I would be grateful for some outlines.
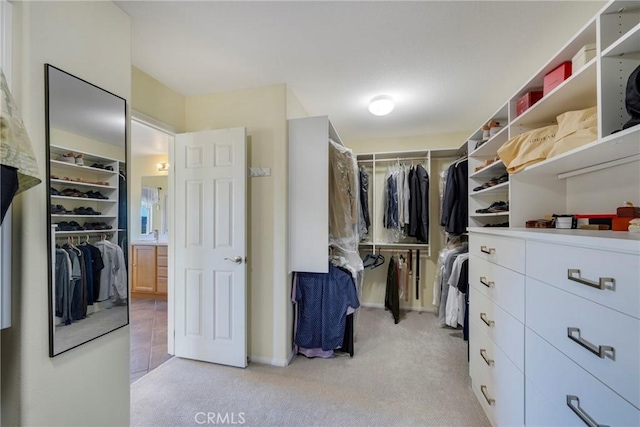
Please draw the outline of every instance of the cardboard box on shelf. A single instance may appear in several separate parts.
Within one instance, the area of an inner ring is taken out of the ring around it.
[[[566,61],[545,76],[543,80],[543,95],[545,96],[564,81],[571,76],[572,72],[572,65],[571,61]]]

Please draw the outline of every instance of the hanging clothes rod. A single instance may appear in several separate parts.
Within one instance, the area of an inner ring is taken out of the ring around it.
[[[411,157],[399,158],[379,159],[375,159],[375,162],[388,162],[409,161],[416,161],[427,160],[430,158],[427,156],[425,157]]]

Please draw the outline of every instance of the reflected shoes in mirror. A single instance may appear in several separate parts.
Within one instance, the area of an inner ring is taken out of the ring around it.
[[[50,195],[55,196],[59,196],[63,195],[59,191],[54,188],[50,188]]]
[[[113,167],[111,166],[106,166],[102,164],[96,163],[94,163],[90,166],[93,168],[101,169],[111,171],[113,171]]]
[[[89,196],[88,195],[76,189],[68,188],[61,192],[61,196],[62,195],[69,197],[87,198]]]
[[[84,229],[89,230],[109,230],[113,227],[103,222],[92,222],[94,223],[85,222],[84,225]]]
[[[95,191],[89,191],[86,193],[86,197],[94,199],[108,200],[108,197],[105,196],[100,193],[101,192]]]
[[[70,153],[66,155],[62,155],[58,156],[56,160],[63,162],[74,164],[76,163],[76,160],[74,155],[73,157],[73,153]]]
[[[74,213],[78,215],[90,215],[97,216],[101,215],[101,212],[96,212],[93,208],[89,207],[78,207],[73,210],[73,214]]]
[[[51,204],[51,214],[56,214],[60,215],[65,214],[70,214],[74,212],[68,210],[61,205],[55,205]]]
[[[85,230],[85,228],[75,221],[69,221],[71,222],[62,221],[64,222],[57,223],[57,231],[80,231]]]

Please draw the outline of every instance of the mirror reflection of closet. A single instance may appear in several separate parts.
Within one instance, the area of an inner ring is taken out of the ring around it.
[[[151,236],[155,239],[165,240],[168,230],[168,176],[143,176],[141,179],[142,192],[141,193],[141,214],[140,223],[142,235]]]
[[[49,194],[48,215],[51,232],[48,236],[49,257],[50,357],[55,356],[129,324],[128,285],[127,159],[127,108],[125,99],[48,64],[45,68],[46,104],[47,169]]]

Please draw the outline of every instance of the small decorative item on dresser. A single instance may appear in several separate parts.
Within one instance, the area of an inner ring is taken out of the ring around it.
[[[566,61],[552,71],[545,75],[543,82],[543,95],[545,96],[564,81],[571,76],[572,72],[572,65],[571,61]]]
[[[552,220],[542,219],[535,219],[537,220],[532,220],[526,221],[525,226],[527,228],[554,228],[554,223]]]
[[[519,116],[541,99],[543,96],[543,90],[531,90],[523,95],[517,99],[516,106],[516,115]]]
[[[629,217],[633,218],[640,217],[640,207],[636,206],[633,206],[633,204],[629,202],[625,202],[625,206],[616,208],[618,209],[616,213],[617,217]]]
[[[640,233],[640,218],[635,218],[630,221],[629,222],[628,231],[631,232],[636,233]]]

